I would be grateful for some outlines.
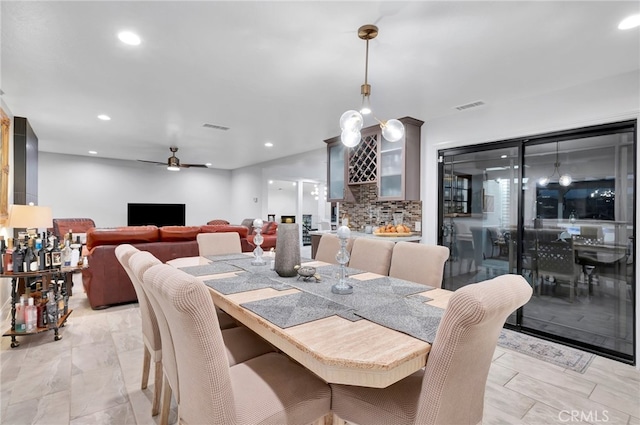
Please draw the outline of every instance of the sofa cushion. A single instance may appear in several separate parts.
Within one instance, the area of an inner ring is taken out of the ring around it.
[[[52,221],[53,226],[52,231],[55,236],[59,238],[63,237],[67,233],[71,230],[73,232],[74,242],[75,240],[76,233],[85,233],[91,228],[95,227],[94,219],[86,218],[54,218]]]
[[[201,226],[164,226],[159,228],[159,233],[160,241],[167,242],[184,241],[195,240],[197,235],[197,234],[201,232]]]
[[[230,232],[234,232],[238,233],[241,239],[246,238],[248,234],[248,230],[245,226],[231,225],[204,225],[200,227],[202,233]]]
[[[159,230],[157,226],[153,225],[148,225],[144,226],[131,226],[103,229],[90,228],[87,232],[87,247],[89,250],[101,245],[117,245],[123,243],[128,243],[130,244],[148,242],[155,242],[159,241]]]
[[[229,225],[230,223],[228,221],[220,219],[215,219],[208,222],[207,221],[207,225]]]
[[[275,222],[265,222],[263,226],[261,232],[262,235],[269,235],[276,234],[277,228],[277,223]]]

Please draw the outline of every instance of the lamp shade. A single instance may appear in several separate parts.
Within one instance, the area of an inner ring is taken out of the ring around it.
[[[15,204],[10,207],[9,215],[8,226],[14,228],[23,228],[27,229],[40,228],[48,228],[52,227],[52,212],[50,207],[27,205],[19,205]]]

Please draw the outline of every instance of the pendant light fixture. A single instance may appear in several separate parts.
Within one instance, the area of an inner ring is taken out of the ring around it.
[[[358,37],[366,41],[365,78],[364,84],[361,85],[362,103],[360,111],[353,110],[349,110],[342,114],[340,121],[342,143],[349,147],[354,147],[360,142],[361,136],[360,130],[362,129],[364,122],[363,115],[367,115],[372,113],[370,103],[371,86],[368,82],[368,68],[369,46],[369,40],[374,39],[378,34],[378,27],[372,24],[368,24],[360,27],[358,31]],[[398,119],[392,119],[385,121],[380,121],[374,114],[374,119],[379,123],[382,130],[383,137],[390,142],[395,142],[401,140],[404,136],[405,131],[404,126]]]
[[[558,142],[556,142],[556,159],[553,172],[549,177],[543,177],[538,180],[538,186],[546,187],[552,180],[557,173],[558,177],[558,182],[561,186],[565,187],[569,186],[572,182],[572,177],[568,174],[561,174],[559,168],[561,164],[559,161]]]

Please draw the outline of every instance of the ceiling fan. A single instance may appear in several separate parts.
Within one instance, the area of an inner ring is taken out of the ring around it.
[[[176,153],[179,148],[172,146],[169,148],[172,153],[172,155],[168,158],[166,162],[162,162],[143,160],[137,160],[141,162],[151,163],[159,165],[166,165],[168,170],[175,171],[179,171],[180,168],[186,168],[195,167],[204,168],[208,168],[208,166],[204,164],[188,164],[180,163],[179,157],[176,157]]]

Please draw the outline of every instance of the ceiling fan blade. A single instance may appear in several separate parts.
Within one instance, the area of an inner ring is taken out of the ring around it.
[[[204,164],[184,164],[182,162],[180,166],[186,168],[194,167],[195,168],[208,168],[208,166]]]
[[[166,162],[151,161],[147,160],[138,160],[136,161],[142,162],[154,164],[159,165],[167,165]]]

